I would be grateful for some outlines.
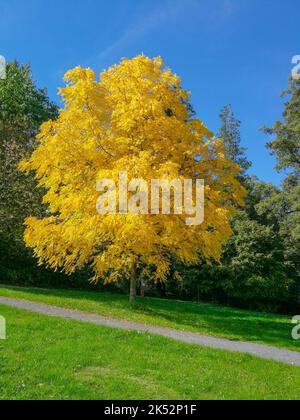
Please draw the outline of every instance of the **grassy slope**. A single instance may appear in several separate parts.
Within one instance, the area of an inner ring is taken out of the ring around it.
[[[292,340],[291,333],[292,328],[291,319],[286,317],[240,310],[216,305],[198,304],[149,298],[138,298],[137,307],[132,311],[126,296],[111,293],[78,291],[26,289],[2,287],[0,291],[0,296],[25,299],[41,302],[58,306],[86,311],[121,319],[136,321],[141,323],[192,331],[210,335],[220,336],[232,339],[259,342],[300,351],[300,342]]]
[[[156,336],[106,328],[32,314],[0,305],[0,313],[7,318],[7,341],[0,341],[0,399],[300,399],[300,369],[269,361],[260,360],[250,356],[202,348],[177,342]]]

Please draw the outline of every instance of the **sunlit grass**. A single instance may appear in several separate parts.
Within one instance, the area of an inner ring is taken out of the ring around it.
[[[249,355],[242,355],[185,344],[157,336],[107,328],[33,314],[0,305],[0,313],[7,318],[7,341],[0,341],[0,399],[300,399],[300,368],[289,366],[274,362],[258,359]]]
[[[219,336],[235,340],[242,340],[268,344],[300,351],[300,341],[293,340],[291,335],[292,327],[291,321],[288,317],[241,310],[215,305],[202,304],[151,298],[138,298],[136,307],[132,309],[126,296],[112,293],[63,290],[24,289],[4,287],[0,289],[0,296],[15,298],[26,299],[67,308],[90,312],[110,317],[128,320],[151,325],[160,326],[192,331],[210,335]]]

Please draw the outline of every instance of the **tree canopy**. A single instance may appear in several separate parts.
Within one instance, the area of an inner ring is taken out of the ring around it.
[[[285,245],[285,252],[287,264],[290,268],[293,274],[297,275],[298,283],[300,280],[300,179],[300,81],[291,79],[288,89],[283,92],[283,96],[288,98],[285,107],[282,120],[276,122],[272,128],[265,128],[265,132],[272,136],[272,140],[268,143],[268,147],[277,159],[277,170],[285,170],[285,177],[282,190],[277,193],[272,194],[268,199],[260,204],[260,211],[265,211],[266,207],[272,209],[272,214],[276,212]]]
[[[36,142],[36,136],[42,123],[58,115],[57,107],[48,99],[46,90],[38,89],[32,78],[30,66],[26,65],[19,65],[16,61],[7,64],[6,73],[6,78],[0,81],[0,203],[0,239],[4,251],[1,255],[4,262],[9,257],[11,252],[16,258],[23,250],[23,224],[25,217],[31,214],[41,214],[43,209],[41,201],[41,193],[36,190],[36,182],[32,176],[26,177],[18,168],[19,162],[33,152]]]
[[[226,105],[221,111],[220,117],[221,121],[221,127],[219,132],[219,136],[222,140],[224,144],[227,158],[238,164],[242,169],[245,173],[252,165],[248,160],[246,156],[246,149],[241,146],[241,136],[240,131],[241,123],[235,116],[232,109],[231,105]]]
[[[125,60],[102,73],[99,82],[91,69],[77,68],[68,72],[65,77],[67,85],[61,92],[65,105],[57,119],[44,123],[38,136],[39,146],[21,166],[23,170],[34,172],[40,186],[48,191],[43,199],[49,209],[48,217],[32,217],[27,219],[25,238],[27,245],[33,249],[40,261],[70,273],[86,264],[92,265],[95,281],[104,276],[107,282],[118,280],[122,276],[127,276],[138,268],[143,269],[143,276],[156,281],[164,281],[170,268],[170,254],[186,264],[196,263],[201,258],[220,260],[222,245],[232,234],[229,220],[235,209],[236,204],[242,205],[245,191],[237,179],[240,170],[239,166],[226,157],[223,142],[214,137],[201,121],[193,116],[189,106],[189,95],[181,86],[181,79],[164,66],[160,58],[150,59],[144,56],[139,56],[131,60]],[[140,178],[147,181],[155,179],[205,179],[205,222],[200,226],[186,226],[184,215],[107,214],[99,215],[96,211],[97,198],[96,183],[102,179],[113,179],[118,186],[120,172],[126,170],[129,178]]]

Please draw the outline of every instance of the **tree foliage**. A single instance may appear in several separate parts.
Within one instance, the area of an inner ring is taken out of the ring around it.
[[[27,245],[33,249],[39,260],[56,269],[63,269],[70,274],[86,264],[92,265],[96,280],[106,275],[107,282],[112,282],[131,273],[133,268],[143,269],[143,277],[158,281],[164,281],[170,269],[170,255],[174,256],[184,264],[196,264],[199,258],[220,260],[223,243],[232,235],[229,219],[235,209],[235,203],[242,204],[245,191],[237,179],[240,169],[238,165],[226,158],[223,143],[214,137],[201,121],[193,116],[189,106],[189,95],[182,89],[180,78],[164,67],[161,58],[150,59],[143,56],[139,56],[131,60],[126,60],[102,73],[99,82],[92,70],[79,68],[69,71],[66,75],[67,86],[61,91],[65,106],[56,120],[43,124],[38,139],[39,145],[30,158],[22,163],[23,170],[34,171],[40,186],[48,191],[43,200],[49,207],[48,217],[32,217],[27,220],[25,238]],[[100,179],[113,179],[118,186],[119,172],[128,171],[129,178],[141,178],[149,182],[153,179],[205,179],[206,217],[202,226],[185,226],[185,215],[148,215],[116,214],[98,215],[95,207],[98,196],[95,186]]]
[[[265,128],[265,132],[273,136],[273,140],[268,143],[268,146],[271,151],[276,157],[278,162],[277,167],[278,170],[287,169],[291,170],[294,174],[299,176],[300,168],[300,80],[290,80],[289,88],[282,93],[283,97],[288,96],[288,100],[285,104],[285,109],[283,115],[283,120],[275,122],[273,128]]]
[[[42,214],[41,193],[36,190],[36,182],[32,176],[27,177],[18,170],[19,161],[30,155],[35,147],[35,138],[40,126],[44,121],[57,116],[57,107],[49,101],[45,90],[38,89],[32,79],[30,67],[14,62],[7,64],[6,79],[0,81],[0,200],[1,204],[0,211],[0,221],[1,263],[8,265],[8,260],[17,261],[25,252],[23,245],[23,224],[25,217],[32,213],[38,215]]]
[[[240,176],[241,181],[248,191],[245,208],[239,208],[237,213],[231,219],[233,234],[229,241],[224,245],[220,264],[213,263],[208,266],[203,260],[201,264],[184,270],[183,280],[179,286],[169,277],[167,291],[192,299],[196,298],[245,307],[247,308],[271,311],[286,311],[295,309],[293,293],[294,285],[294,271],[290,269],[287,257],[288,248],[286,242],[287,236],[282,227],[288,210],[284,196],[281,190],[273,185],[260,181],[255,177],[250,177],[246,171],[250,165],[245,154],[246,150],[241,146],[240,123],[234,116],[231,107],[225,107],[221,114],[221,129],[226,155],[243,166],[243,171]]]
[[[282,95],[288,95],[288,100],[285,104],[285,108],[282,121],[277,121],[271,129],[265,129],[266,133],[272,135],[272,140],[267,144],[271,151],[277,158],[277,170],[285,170],[286,176],[284,181],[282,190],[273,194],[260,204],[259,208],[260,212],[265,213],[267,208],[271,209],[271,214],[276,215],[280,225],[281,234],[285,244],[285,250],[286,262],[294,276],[300,281],[300,82],[296,80],[291,80],[289,88]]]
[[[284,211],[285,206],[282,201],[283,195],[280,189],[272,185],[263,182],[254,177],[246,176],[246,172],[252,164],[246,158],[245,149],[241,147],[240,123],[234,116],[231,107],[225,107],[221,114],[222,126],[220,132],[223,133],[225,147],[229,156],[243,167],[244,171],[242,181],[248,192],[245,208],[240,210],[232,219],[232,226],[234,234],[228,243],[224,247],[222,265],[230,275],[222,284],[225,295],[244,305],[248,305],[260,307],[273,307],[274,309],[291,299],[291,293],[293,285],[292,274],[288,268],[285,254],[287,249],[284,245],[284,232],[280,229],[281,220],[278,213],[280,205]]]
[[[246,156],[246,149],[241,146],[241,136],[240,132],[241,122],[235,116],[232,109],[231,105],[227,105],[221,110],[220,119],[222,124],[220,129],[219,136],[222,140],[224,144],[227,158],[231,160],[240,166],[245,173],[252,165],[248,160]]]

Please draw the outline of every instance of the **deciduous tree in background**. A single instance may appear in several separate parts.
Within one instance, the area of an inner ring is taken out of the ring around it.
[[[0,265],[12,270],[16,269],[20,260],[24,257],[26,264],[31,264],[23,243],[24,219],[30,214],[41,215],[43,211],[43,206],[41,202],[42,192],[36,190],[36,182],[32,176],[27,177],[19,171],[18,166],[21,159],[30,156],[36,145],[36,136],[42,123],[58,115],[58,109],[48,98],[45,90],[37,88],[32,78],[30,66],[12,62],[7,65],[6,74],[6,79],[0,80],[0,204]],[[9,280],[5,277],[4,281]]]
[[[144,277],[156,281],[164,281],[170,269],[170,255],[187,264],[196,264],[199,258],[219,260],[223,243],[232,235],[229,220],[237,203],[241,205],[245,191],[237,179],[240,170],[239,166],[226,158],[223,143],[212,135],[200,120],[196,119],[191,111],[188,93],[182,89],[180,79],[168,69],[164,68],[162,60],[158,58],[152,60],[141,55],[131,60],[126,60],[102,73],[99,82],[91,69],[76,68],[66,74],[67,87],[61,91],[65,105],[58,119],[43,124],[38,138],[39,145],[30,158],[22,163],[23,170],[34,171],[40,186],[48,191],[43,200],[50,207],[47,217],[27,219],[25,238],[27,245],[33,249],[41,263],[45,262],[53,268],[71,273],[87,264],[92,265],[95,281],[105,277],[107,282],[114,282],[123,276],[131,277],[131,301],[135,298],[137,271]],[[205,222],[200,226],[186,226],[185,215],[108,214],[100,216],[96,211],[97,194],[96,183],[102,179],[112,179],[118,184],[120,171],[127,171],[129,179],[140,178],[149,182],[153,179],[205,179]]]
[[[271,151],[277,158],[277,170],[280,171],[284,170],[286,174],[282,190],[275,193],[270,196],[260,204],[260,211],[266,214],[266,209],[270,209],[269,215],[274,218],[275,215],[280,224],[280,228],[285,246],[285,254],[286,262],[291,271],[292,275],[297,277],[299,288],[298,292],[299,294],[298,299],[300,302],[300,196],[300,80],[291,80],[288,88],[282,95],[289,98],[285,104],[285,108],[282,121],[278,121],[274,124],[273,128],[265,129],[266,133],[271,135],[272,139],[268,146]]]
[[[247,172],[251,165],[246,156],[246,149],[241,146],[241,140],[240,129],[241,123],[234,115],[231,106],[226,106],[222,111],[220,117],[222,123],[220,132],[226,151],[226,155],[236,163],[240,165],[243,171],[240,177],[241,181],[248,191],[245,208],[239,209],[232,219],[231,223],[234,234],[226,244],[223,251],[222,262],[224,270],[224,275],[218,286],[223,288],[224,295],[230,297],[231,302],[265,310],[276,310],[291,298],[290,292],[293,284],[284,264],[284,248],[279,231],[277,219],[266,217],[258,209],[259,205],[266,199],[274,194],[278,189],[270,184],[260,181],[255,177],[250,177]],[[269,216],[273,210],[269,209]],[[226,271],[230,276],[225,276]]]
[[[238,178],[248,191],[245,208],[238,207],[237,211],[231,219],[231,226],[234,233],[223,249],[221,264],[207,264],[203,263],[191,268],[183,269],[184,273],[183,280],[179,287],[170,276],[167,285],[167,290],[174,292],[185,298],[206,300],[240,306],[247,308],[271,311],[286,311],[290,308],[295,308],[295,299],[293,295],[294,284],[292,272],[287,269],[286,260],[284,254],[285,248],[284,243],[286,238],[280,228],[281,221],[277,213],[278,206],[272,201],[272,197],[281,196],[281,190],[271,184],[267,184],[248,174],[247,170],[251,165],[246,156],[246,149],[241,146],[240,122],[235,116],[230,106],[225,106],[220,115],[221,123],[220,134],[224,143],[226,156],[242,167],[242,171]]]

